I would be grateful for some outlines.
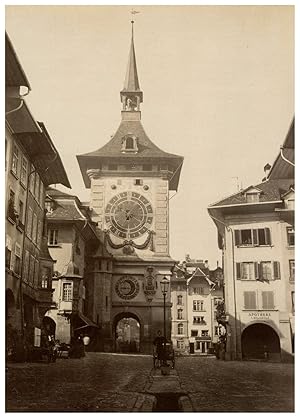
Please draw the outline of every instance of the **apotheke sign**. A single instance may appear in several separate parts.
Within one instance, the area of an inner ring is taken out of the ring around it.
[[[246,312],[243,312],[243,319],[248,322],[248,321],[252,321],[263,320],[263,321],[276,320],[278,316],[278,312],[274,311],[250,311]]]

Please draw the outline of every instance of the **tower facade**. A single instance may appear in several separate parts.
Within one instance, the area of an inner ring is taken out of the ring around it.
[[[134,40],[132,32],[129,60],[123,89],[120,93],[122,106],[121,115],[121,123],[114,136],[100,149],[77,157],[86,187],[91,189],[90,207],[92,218],[97,224],[99,234],[103,240],[107,251],[113,256],[113,271],[106,281],[102,280],[96,285],[99,296],[99,317],[103,332],[104,349],[115,350],[116,346],[118,322],[125,318],[133,318],[137,321],[140,332],[139,351],[148,352],[152,349],[152,342],[158,330],[163,330],[163,297],[160,287],[160,282],[163,277],[170,278],[172,268],[174,263],[169,253],[169,190],[177,190],[183,157],[165,152],[156,146],[148,137],[141,123],[141,104],[143,100],[143,93],[140,89],[135,55]],[[99,267],[96,254],[94,261],[88,267],[95,278]],[[167,297],[167,324],[170,324],[170,288]],[[167,337],[170,338],[170,325],[167,325]]]

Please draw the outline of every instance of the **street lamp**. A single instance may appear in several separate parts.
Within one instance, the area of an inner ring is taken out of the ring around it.
[[[161,282],[160,281],[161,291],[162,292],[164,299],[164,340],[163,359],[163,363],[165,366],[166,362],[166,297],[168,290],[169,286],[169,282],[167,278],[165,277],[164,276]]]

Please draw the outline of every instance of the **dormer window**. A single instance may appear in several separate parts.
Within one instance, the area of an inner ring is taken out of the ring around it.
[[[133,136],[135,135],[127,135],[123,138],[121,151],[124,153],[131,152],[136,153],[138,152],[137,141],[137,137]]]
[[[125,148],[126,150],[130,150],[134,149],[134,139],[131,137],[127,137],[125,143]]]
[[[54,202],[51,200],[46,200],[45,203],[45,208],[47,211],[47,213],[52,214],[54,209]]]
[[[259,193],[246,193],[246,202],[249,203],[259,202]]]
[[[259,202],[260,198],[260,194],[263,192],[261,190],[255,187],[251,186],[245,190],[244,191],[243,193],[245,197],[246,201],[246,203],[255,203]]]

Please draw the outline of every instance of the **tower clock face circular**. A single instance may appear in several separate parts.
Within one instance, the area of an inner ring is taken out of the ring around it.
[[[117,295],[121,298],[126,300],[131,299],[132,299],[138,294],[139,290],[139,284],[136,278],[135,278],[131,276],[127,275],[122,277],[117,281],[117,282],[115,287]]]
[[[153,221],[153,210],[149,201],[142,195],[140,193],[127,191],[120,193],[112,198],[107,205],[105,211],[105,220],[111,232],[115,235],[122,238],[136,238],[142,235],[148,231]]]

